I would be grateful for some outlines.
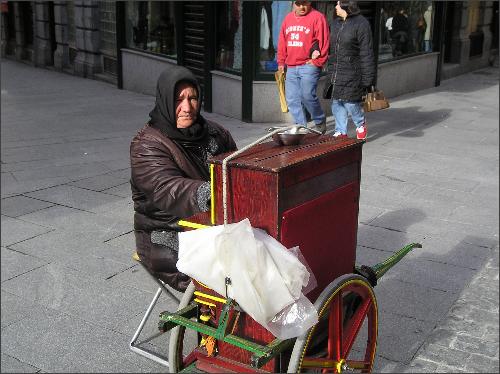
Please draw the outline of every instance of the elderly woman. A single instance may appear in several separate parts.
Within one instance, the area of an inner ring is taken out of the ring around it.
[[[150,120],[133,139],[130,146],[132,198],[134,202],[134,228],[137,251],[142,262],[159,278],[177,290],[184,291],[190,281],[189,277],[179,272],[176,267],[178,246],[177,233],[183,230],[177,225],[178,220],[209,209],[210,192],[208,160],[209,156],[236,150],[236,145],[229,132],[216,123],[205,119],[200,115],[201,103],[201,90],[193,74],[184,67],[174,66],[161,73],[157,84],[155,108],[150,112]]]

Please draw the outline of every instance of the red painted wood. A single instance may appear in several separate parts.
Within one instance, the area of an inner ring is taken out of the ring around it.
[[[281,233],[281,241],[284,246],[290,248],[298,245],[302,253],[309,265],[318,282],[318,287],[308,294],[308,298],[313,302],[325,287],[337,277],[353,271],[355,262],[359,185],[356,181],[326,194],[316,199],[284,212]]]
[[[307,295],[313,302],[330,281],[354,270],[357,232],[362,141],[351,139],[338,139],[326,136],[308,136],[302,144],[295,146],[277,146],[273,141],[257,145],[228,163],[228,192],[229,222],[236,222],[248,217],[252,226],[264,229],[288,248],[299,245],[318,282],[318,287]],[[270,343],[275,337],[246,314],[242,312],[233,334],[264,344]],[[226,155],[220,155],[213,159],[215,166],[214,180],[216,224],[223,224],[222,189],[222,160]],[[246,365],[250,364],[250,352],[219,342],[219,357],[236,361]],[[208,214],[192,216],[186,220],[207,224]],[[277,360],[272,360],[262,368],[273,373],[277,368]],[[214,292],[197,283],[197,289],[208,294],[218,295]],[[215,302],[217,319],[223,306]],[[228,329],[232,329],[235,315],[232,311]]]

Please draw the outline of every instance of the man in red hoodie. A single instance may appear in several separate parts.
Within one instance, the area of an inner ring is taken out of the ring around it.
[[[285,86],[287,104],[296,124],[307,126],[307,122],[303,107],[307,109],[317,127],[322,133],[326,132],[326,117],[316,93],[317,85],[322,68],[328,58],[328,52],[330,41],[328,24],[323,14],[312,8],[310,1],[295,1],[292,11],[284,19],[280,30],[277,55],[278,69],[283,71],[287,67]]]

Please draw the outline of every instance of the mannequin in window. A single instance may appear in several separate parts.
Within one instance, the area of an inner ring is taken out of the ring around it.
[[[432,23],[432,5],[429,5],[427,9],[424,13],[424,19],[426,23],[426,30],[424,36],[424,51],[427,52],[432,52],[432,29],[431,31]]]

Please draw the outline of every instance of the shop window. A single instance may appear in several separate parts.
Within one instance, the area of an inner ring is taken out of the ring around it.
[[[257,73],[274,73],[277,69],[277,60],[276,62],[278,44],[279,32],[283,21],[285,17],[292,9],[293,1],[262,1],[258,3],[257,12],[259,25],[259,31],[257,61]]]
[[[216,43],[216,56],[215,65],[217,69],[224,70],[232,72],[241,73],[242,67],[242,1],[230,1],[226,2],[217,2],[217,7],[216,12],[217,16]]]
[[[126,2],[126,22],[125,26],[126,38],[126,46],[130,48],[139,49],[176,58],[175,28],[174,17],[174,6],[173,2],[142,1],[136,2]]]
[[[384,2],[380,5],[379,46],[379,52],[378,61],[382,62],[420,53],[427,53],[433,51],[434,15],[434,6],[432,2],[424,1],[403,1],[399,2]]]

